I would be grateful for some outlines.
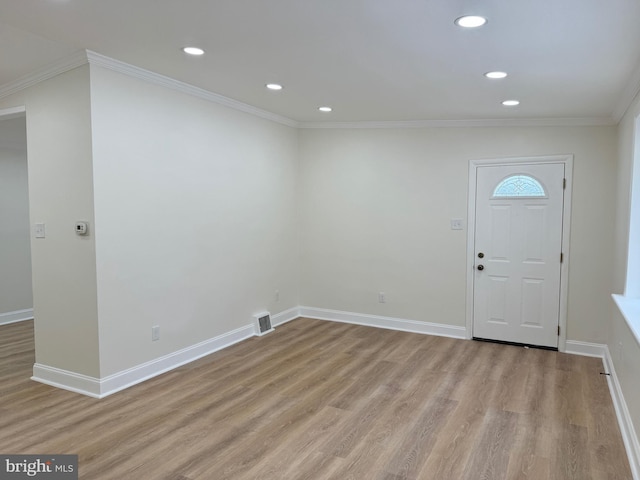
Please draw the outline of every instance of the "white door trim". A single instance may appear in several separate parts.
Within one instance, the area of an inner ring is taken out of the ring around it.
[[[466,337],[471,340],[473,333],[474,272],[475,258],[475,225],[477,168],[483,166],[500,166],[526,164],[564,163],[565,167],[566,188],[564,194],[562,240],[562,252],[564,257],[561,266],[560,297],[560,306],[559,317],[560,335],[558,341],[558,349],[563,353],[566,349],[566,331],[568,300],[568,286],[570,234],[570,223],[572,191],[573,155],[568,153],[561,155],[552,155],[528,157],[518,157],[494,159],[470,160],[469,165],[467,228],[467,284],[466,307]]]

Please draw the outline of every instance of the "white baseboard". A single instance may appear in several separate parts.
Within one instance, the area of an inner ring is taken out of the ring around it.
[[[565,353],[593,357],[604,358],[607,345],[571,340],[566,340]]]
[[[271,322],[273,327],[279,326],[296,319],[300,317],[300,307],[294,307],[279,313],[271,316]]]
[[[33,309],[26,309],[4,313],[0,313],[0,325],[3,325],[28,320],[32,320],[34,317],[33,313]]]
[[[32,380],[60,388],[87,395],[96,398],[102,398],[193,361],[246,339],[254,336],[254,326],[251,324],[180,350],[145,363],[100,379],[40,364],[34,364]]]
[[[300,307],[299,314],[302,317],[368,326],[410,332],[464,339],[466,338],[466,329],[465,327],[410,320],[366,314],[347,312],[325,309],[310,307]]]
[[[117,392],[239,342],[255,335],[255,325],[250,324],[219,336],[109,376],[102,378],[97,378],[41,364],[34,364],[32,380],[59,388],[87,395],[96,398],[102,398]],[[306,307],[294,307],[272,316],[272,326],[279,326],[302,316],[312,318],[411,332],[444,336],[465,339],[466,328],[462,327],[362,314]]]
[[[100,380],[97,378],[41,364],[35,363],[33,367],[33,376],[30,378],[35,381],[55,387],[96,398],[102,398]]]
[[[604,349],[603,361],[605,372],[610,374],[607,378],[612,399],[626,451],[632,474],[634,480],[640,480],[640,446],[636,432],[617,376],[615,372],[614,365],[608,348],[605,344]]]
[[[96,378],[36,363],[33,368],[32,380],[52,386],[97,398],[102,398],[193,361],[239,342],[255,335],[254,325],[250,324],[232,331],[134,367],[103,378]],[[272,316],[272,326],[281,325],[299,317],[299,308],[295,307]]]

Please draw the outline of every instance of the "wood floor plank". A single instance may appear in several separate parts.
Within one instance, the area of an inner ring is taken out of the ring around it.
[[[273,446],[265,457],[246,473],[246,477],[258,480],[280,480],[284,478],[296,478],[295,472],[300,471],[305,453],[311,451],[320,451],[320,447],[325,441],[327,437],[344,424],[345,418],[350,412],[329,406],[325,406],[307,422],[289,433],[298,440],[292,444],[288,442],[281,442]]]
[[[485,416],[482,435],[477,440],[473,452],[468,461],[462,478],[466,480],[497,480],[506,479],[511,448],[515,437],[516,427],[519,415],[516,413],[489,408]]]
[[[378,388],[378,386],[392,378],[392,372],[398,369],[400,365],[386,361],[380,361],[378,362],[371,362],[357,374],[358,381],[353,383],[353,385],[334,400],[331,405],[337,408],[349,409],[362,398],[367,396]]]
[[[281,477],[278,478],[282,479],[309,480],[330,479],[345,463],[344,459],[316,451],[310,451],[304,457],[295,470],[290,470]],[[248,480],[252,477],[248,477],[240,480]]]
[[[482,431],[486,411],[493,403],[497,381],[475,375],[462,391],[452,396],[459,403],[448,419],[446,424],[440,433],[432,454],[425,465],[425,470],[440,480],[458,480],[462,478],[465,466]],[[473,395],[469,395],[469,391],[473,391]]]
[[[553,458],[552,462],[553,480],[590,480],[592,476],[591,471],[588,450],[588,433],[586,427],[570,424],[562,429],[558,443],[558,447]]]
[[[360,437],[347,456],[345,462],[330,480],[342,480],[366,478],[375,478],[378,472],[383,471],[394,455],[400,449],[405,437],[406,431],[413,426],[415,420],[413,414],[432,397],[443,376],[426,370],[420,382],[416,382],[404,390],[394,386],[390,405],[374,419],[366,435]]]
[[[455,408],[458,402],[445,398],[435,396],[427,403],[422,411],[417,417],[414,424],[408,431],[400,447],[385,469],[386,472],[407,479],[419,478],[419,474],[436,442],[438,434],[448,417]]]
[[[541,456],[538,452],[538,439],[549,439],[551,435],[551,430],[541,432],[540,427],[535,415],[531,414],[522,414],[519,415],[512,447],[511,448],[506,478],[512,479],[528,479],[549,478],[549,456]]]
[[[46,386],[29,380],[34,361],[32,321],[0,326],[0,450],[4,453],[43,453],[78,454],[81,480],[133,479],[148,480],[359,480],[363,479],[512,480],[630,480],[631,474],[600,360],[540,350],[430,336],[299,318],[262,337],[252,338],[101,400]]]

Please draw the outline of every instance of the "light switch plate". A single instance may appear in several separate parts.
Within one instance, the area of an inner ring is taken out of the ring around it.
[[[35,239],[36,238],[45,238],[45,224],[43,223],[35,223],[34,228]]]
[[[463,220],[461,219],[451,219],[451,229],[454,230],[463,230]]]

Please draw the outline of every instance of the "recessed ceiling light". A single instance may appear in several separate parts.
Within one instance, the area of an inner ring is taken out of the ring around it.
[[[506,100],[502,102],[502,105],[507,106],[516,106],[520,104],[521,103],[517,100]]]
[[[282,90],[283,88],[283,86],[279,84],[273,83],[268,83],[267,85],[266,83],[266,88],[270,90],[277,91]]]
[[[472,28],[479,27],[487,23],[487,19],[485,17],[472,15],[463,16],[456,19],[454,23],[459,26],[466,28]]]
[[[322,106],[318,108],[319,111],[324,112],[331,112],[332,110],[332,108],[328,106]]]
[[[194,55],[197,56],[202,55],[204,54],[204,50],[200,48],[196,47],[185,47],[181,50],[186,53],[190,55]]]
[[[484,74],[486,78],[495,79],[501,79],[506,77],[509,75],[505,72],[499,71],[492,71]]]

